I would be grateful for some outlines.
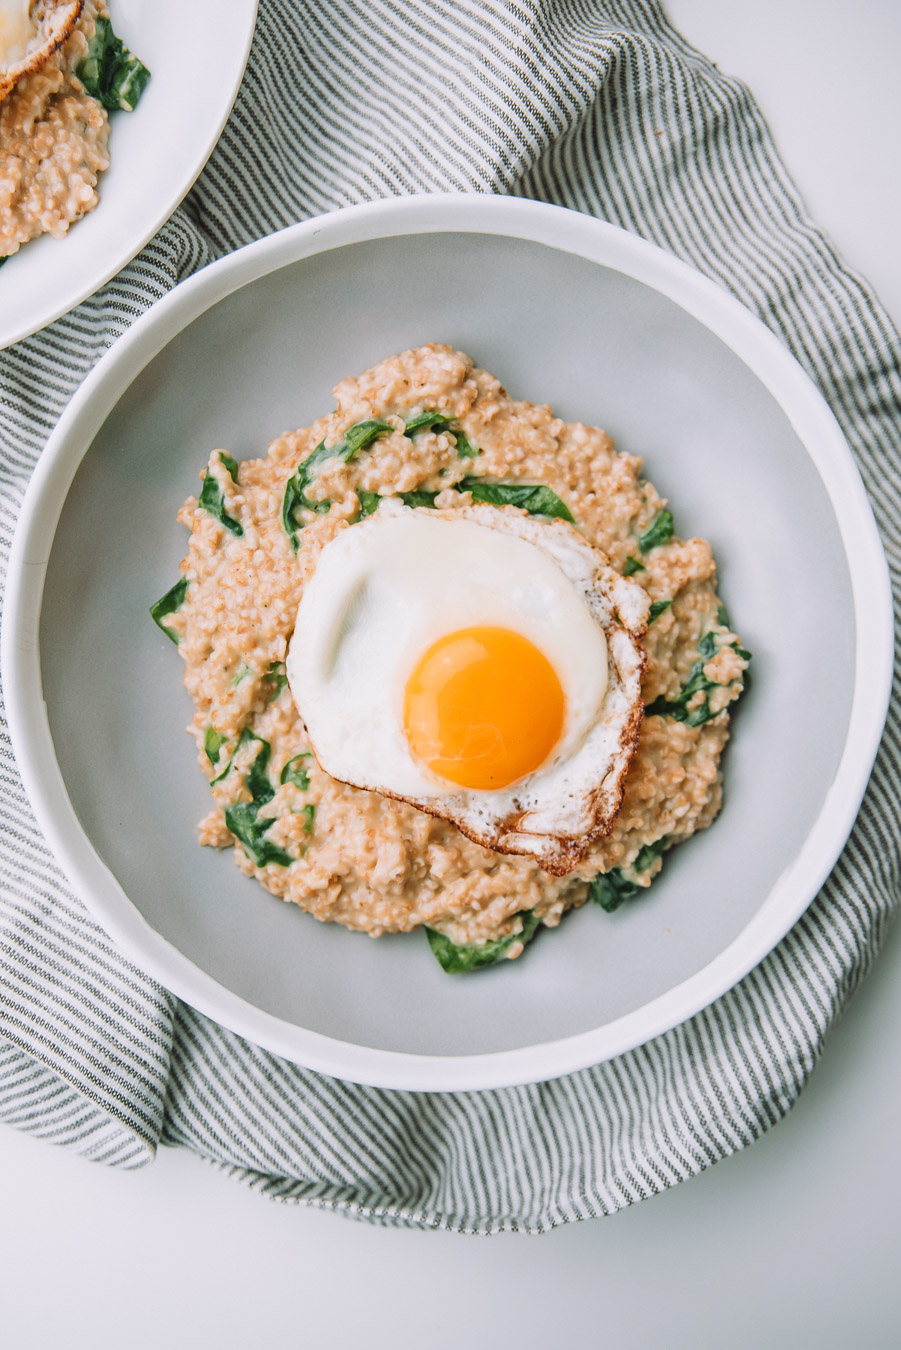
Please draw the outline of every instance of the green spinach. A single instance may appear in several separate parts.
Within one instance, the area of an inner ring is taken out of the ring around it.
[[[454,418],[438,411],[426,410],[405,422],[404,435],[411,437],[420,431],[427,429],[439,433],[450,429]]]
[[[438,492],[420,489],[395,494],[393,499],[398,499],[411,508],[420,507],[433,508]],[[360,502],[359,518],[363,519],[373,514],[378,508],[382,500],[387,500],[382,495],[362,489],[357,489],[357,495]]]
[[[150,608],[151,617],[167,636],[177,645],[180,640],[178,635],[163,622],[165,618],[174,613],[180,608],[185,599],[189,583],[188,578],[184,576],[155,603]]]
[[[226,528],[238,537],[243,536],[243,528],[239,521],[229,515],[225,508],[224,496],[218,480],[206,471],[203,480],[198,504],[212,515]],[[238,465],[234,459],[225,452],[219,451],[219,459],[228,471],[233,481],[237,482]]]
[[[360,509],[359,514],[360,518],[365,518],[373,514],[378,508],[383,498],[379,493],[357,488],[357,494],[360,505]]]
[[[239,751],[252,740],[261,740],[248,727],[244,727],[227,762],[222,770],[211,782],[215,784],[223,781],[231,770]],[[216,762],[218,765],[218,754]]]
[[[698,727],[718,714],[710,706],[709,690],[724,687],[718,682],[707,678],[704,674],[704,667],[722,647],[714,630],[710,630],[702,636],[698,643],[699,658],[692,666],[686,681],[677,697],[671,701],[661,697],[645,707],[645,716],[668,716],[691,727]],[[750,660],[752,655],[736,642],[728,644],[742,659]],[[702,691],[705,697],[689,708],[688,704]]]
[[[378,438],[391,433],[394,429],[390,424],[370,419],[353,425],[345,434],[344,438],[334,446],[327,447],[323,440],[307,459],[299,464],[294,474],[287,482],[282,505],[282,523],[291,543],[293,550],[297,551],[302,524],[297,517],[297,512],[302,509],[310,510],[317,514],[326,514],[331,507],[331,500],[311,501],[306,494],[306,490],[315,478],[322,464],[335,458],[346,464]]]
[[[639,538],[639,548],[645,553],[667,542],[674,536],[674,519],[671,511],[663,508],[654,518],[648,528]]]
[[[75,73],[89,95],[110,111],[120,109],[133,112],[138,103],[150,78],[150,72],[116,35],[108,18],[99,15],[95,20],[95,32],[89,42],[86,57],[75,67]]]
[[[218,732],[211,724],[206,731],[204,741],[204,749],[210,763],[215,767],[218,763],[219,758],[222,748],[227,743],[227,738]]]
[[[291,784],[302,791],[308,790],[310,783],[309,776],[301,761],[312,757],[311,752],[301,752],[286,762],[281,771],[279,781],[281,785]]]
[[[636,895],[639,890],[643,889],[636,880],[636,876],[648,871],[657,858],[661,857],[667,842],[667,835],[652,844],[642,846],[630,868],[613,868],[610,872],[597,874],[590,883],[590,893],[592,901],[609,913],[615,912],[624,901]]]
[[[275,791],[268,774],[268,766],[271,755],[270,743],[258,737],[254,737],[259,742],[260,748],[245,777],[245,785],[250,792],[253,801],[261,805],[265,804],[274,797]]]
[[[263,867],[270,863],[289,867],[294,860],[286,851],[265,837],[266,832],[274,822],[270,819],[259,820],[260,803],[252,801],[239,803],[226,808],[224,814],[227,828],[238,839],[247,855],[257,867]]]
[[[523,931],[479,945],[457,945],[446,935],[427,927],[426,931],[431,951],[447,973],[464,973],[496,964],[506,958],[511,947],[518,942],[526,944],[534,937],[540,921],[533,911],[525,911],[521,914]]]
[[[251,801],[238,803],[225,808],[224,816],[227,827],[242,845],[246,854],[258,868],[273,863],[283,866],[290,866],[294,859],[283,849],[264,836],[275,821],[269,818],[259,819],[259,811],[276,795],[268,774],[268,766],[271,754],[270,744],[245,728],[225,772],[230,771],[239,747],[252,739],[257,741],[260,747],[245,777],[245,785],[251,796]]]
[[[436,498],[439,492],[419,489],[401,493],[399,495],[404,504],[412,508],[420,507],[423,508],[434,508]]]
[[[254,673],[251,668],[242,661],[237,667],[228,681],[227,686],[230,690],[236,688],[247,678]]]
[[[262,679],[270,689],[268,700],[269,704],[276,701],[288,686],[288,681],[284,663],[280,661],[272,661],[269,665]]]
[[[452,431],[456,441],[455,449],[457,456],[462,459],[473,459],[477,457],[481,454],[481,449],[472,443],[461,429],[456,428]]]
[[[466,477],[448,490],[471,493],[474,501],[497,505],[515,505],[532,514],[565,519],[572,522],[573,518],[567,507],[551,489],[541,485],[489,483],[475,477]],[[419,489],[394,495],[409,507],[434,508],[438,491]],[[365,518],[376,510],[383,499],[379,494],[358,488],[357,495],[360,501],[360,518]]]
[[[521,508],[532,514],[562,519],[574,523],[574,518],[566,505],[553,490],[546,486],[514,483],[496,483],[470,476],[463,479],[456,486],[460,492],[470,491],[474,501],[497,505],[513,505]]]
[[[411,437],[420,431],[427,429],[437,433],[448,431],[455,437],[455,452],[460,459],[476,458],[481,452],[468,438],[461,428],[453,426],[454,417],[435,411],[426,410],[405,422],[405,436]]]

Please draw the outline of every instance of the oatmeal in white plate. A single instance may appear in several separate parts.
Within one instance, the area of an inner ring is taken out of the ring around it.
[[[71,225],[99,205],[99,179],[109,165],[109,110],[135,108],[150,74],[114,34],[103,0],[41,0],[29,6],[23,2],[15,24],[7,27],[6,61],[0,71],[0,261],[16,253],[21,245],[42,234],[63,238]]]
[[[518,955],[539,926],[555,927],[567,910],[593,898],[607,910],[651,883],[666,850],[712,822],[721,806],[720,759],[748,660],[717,596],[715,562],[705,540],[678,538],[672,515],[632,455],[618,452],[603,430],[558,419],[547,406],[518,401],[460,351],[434,343],[390,358],[337,386],[335,412],[272,442],[265,458],[236,462],[225,449],[214,450],[179,518],[192,532],[181,581],[152,609],[158,623],[178,645],[196,712],[191,729],[215,805],[200,826],[200,843],[233,850],[238,867],[317,918],[378,935],[425,926],[444,968],[460,971]]]

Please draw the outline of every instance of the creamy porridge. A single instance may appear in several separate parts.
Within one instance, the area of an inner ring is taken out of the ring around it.
[[[152,610],[157,621],[178,644],[196,711],[191,728],[202,770],[210,781],[214,807],[198,827],[201,844],[233,849],[237,865],[275,894],[317,917],[374,935],[426,926],[436,954],[450,970],[518,955],[539,924],[554,928],[566,910],[592,898],[608,909],[651,882],[666,850],[712,822],[721,805],[720,757],[729,733],[729,706],[741,694],[748,656],[731,630],[717,594],[715,562],[705,540],[678,538],[667,505],[644,477],[640,459],[617,451],[604,431],[556,418],[549,407],[513,400],[495,378],[458,351],[434,344],[390,358],[337,386],[335,412],[270,444],[267,457],[236,463],[224,449],[211,453],[199,494],[184,504],[178,518],[192,533],[181,580]],[[643,652],[636,743],[628,745],[623,798],[564,867],[543,867],[538,857],[484,847],[409,793],[370,790],[332,777],[319,763],[285,674],[299,607],[332,545],[390,514],[463,519],[475,507],[489,518],[540,521],[602,550],[617,581],[629,577],[642,609],[634,626]]]
[[[0,99],[0,261],[16,253],[21,245],[44,233],[60,239],[74,223],[99,204],[98,180],[109,165],[109,109],[134,108],[150,75],[113,33],[103,0],[83,0],[75,24],[60,46],[52,48],[36,68],[22,75]]]

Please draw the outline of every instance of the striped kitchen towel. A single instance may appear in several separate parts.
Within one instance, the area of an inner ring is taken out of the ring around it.
[[[621,225],[683,258],[728,288],[781,336],[824,393],[853,447],[884,536],[897,589],[901,556],[900,345],[882,309],[809,220],[749,93],[685,43],[650,0],[263,0],[245,81],[219,145],[188,199],[134,262],[90,300],[34,337],[0,354],[0,563],[3,567],[28,476],[56,419],[84,374],[138,313],[206,261],[289,223],[350,203],[421,191],[509,193],[561,204]],[[546,1229],[562,1222],[607,1213],[674,1184],[749,1143],[785,1114],[806,1082],[829,1028],[873,959],[899,895],[899,715],[896,701],[858,823],[833,874],[809,911],[768,959],[729,994],[689,1022],[613,1062],[549,1083],[484,1093],[419,1095],[353,1086],[303,1070],[255,1047],[180,1004],[123,958],[70,892],[34,824],[5,733],[0,729],[0,1118],[96,1160],[131,1167],[151,1161],[158,1143],[187,1146],[268,1195],[385,1222],[477,1232]]]

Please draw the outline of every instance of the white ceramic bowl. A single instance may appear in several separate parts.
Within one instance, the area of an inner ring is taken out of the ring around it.
[[[46,325],[89,296],[127,264],[172,214],[203,168],[222,131],[242,79],[255,24],[257,0],[229,0],[228,22],[221,22],[221,0],[152,0],[112,0],[111,17],[115,31],[151,71],[151,79],[134,113],[114,112],[110,124],[110,167],[99,180],[100,204],[58,241],[45,234],[23,246],[0,271],[0,349]]]
[[[769,952],[814,897],[847,838],[867,782],[887,708],[893,635],[887,569],[862,486],[838,426],[814,387],[773,334],[714,284],[638,238],[570,211],[511,198],[440,196],[376,202],[305,222],[239,251],[181,284],[129,330],[85,381],[47,445],[27,495],[10,565],[2,660],[14,745],[38,820],[77,892],[126,954],[177,995],[251,1040],[313,1069],[370,1084],[432,1090],[480,1088],[547,1079],[618,1054],[675,1025],[726,991]],[[371,941],[277,901],[236,870],[230,856],[196,846],[194,824],[209,809],[207,788],[184,730],[191,712],[176,651],[148,618],[147,607],[174,582],[187,537],[174,515],[214,446],[243,458],[264,454],[269,439],[330,409],[332,385],[384,356],[430,340],[454,343],[501,378],[513,395],[551,404],[560,416],[604,425],[622,449],[645,456],[645,473],[671,501],[679,532],[712,540],[732,620],[754,654],[753,685],[738,710],[726,759],[726,805],[714,827],[673,852],[648,895],[610,916],[590,904],[535,941],[520,961],[467,976],[445,976],[420,933]]]

